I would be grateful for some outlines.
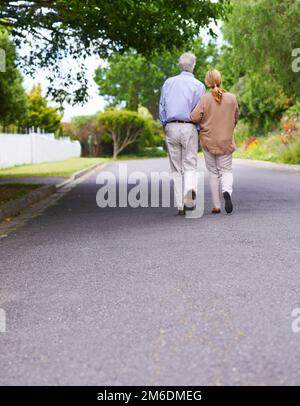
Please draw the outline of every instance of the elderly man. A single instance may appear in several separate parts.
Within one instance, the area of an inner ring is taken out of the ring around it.
[[[162,88],[160,102],[160,120],[165,130],[166,145],[168,150],[172,174],[174,183],[175,200],[178,208],[178,215],[184,215],[187,208],[192,208],[191,201],[195,201],[196,195],[196,178],[198,143],[198,130],[195,124],[191,122],[190,114],[198,102],[205,92],[205,86],[194,77],[193,73],[196,63],[196,57],[190,53],[184,53],[179,60],[179,67],[181,71],[179,75],[167,79]]]

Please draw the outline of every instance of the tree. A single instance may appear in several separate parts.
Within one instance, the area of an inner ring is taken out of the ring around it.
[[[109,67],[99,67],[95,73],[95,80],[99,88],[99,94],[105,97],[110,106],[125,105],[126,109],[137,111],[140,104],[143,105],[149,109],[154,116],[157,116],[157,110],[159,94],[159,90],[166,76],[166,70],[172,70],[172,61],[165,62],[168,57],[160,61],[158,57],[149,61],[143,56],[132,51],[122,55],[114,52],[108,59]]]
[[[93,156],[99,156],[101,151],[102,141],[104,130],[99,126],[97,122],[97,118],[94,114],[90,116],[78,116],[73,118],[71,122],[71,131],[74,137],[79,140],[82,146],[82,151],[83,155],[89,155],[92,153]]]
[[[104,58],[108,56],[112,51],[123,52],[132,48],[141,54],[148,55],[155,51],[173,48],[180,48],[189,40],[199,34],[200,28],[207,27],[212,22],[224,16],[229,8],[229,0],[220,0],[216,2],[209,0],[183,0],[179,1],[163,0],[115,0],[107,1],[91,0],[84,2],[80,0],[26,0],[17,2],[13,0],[3,0],[0,7],[0,21],[3,26],[10,27],[15,42],[18,46],[25,43],[30,45],[31,51],[27,58],[22,58],[23,66],[28,72],[33,72],[36,67],[53,67],[49,80],[53,82],[55,75],[61,74],[59,61],[69,54],[76,59],[95,53]],[[79,70],[72,78],[71,71],[61,77],[63,85],[60,93],[55,89],[50,89],[56,97],[61,99],[70,96],[66,89],[80,81],[82,86],[75,90],[74,101],[83,101],[87,91],[87,85],[83,71],[84,65],[82,63]]]
[[[237,65],[234,60],[235,55],[234,54],[234,49],[231,45],[224,44],[221,48],[220,52],[219,61],[217,65],[217,69],[222,73],[223,85],[225,89],[229,90],[238,82],[240,78],[244,77],[246,73],[242,66]]]
[[[0,29],[0,49],[5,50],[5,63],[6,67],[5,72],[0,72],[0,122],[4,128],[5,127],[11,124],[19,125],[20,122],[25,118],[27,109],[26,100],[26,95],[22,85],[22,77],[16,66],[15,59],[16,61],[16,53],[15,48],[9,38],[9,34],[6,30]]]
[[[231,90],[237,95],[239,101],[241,117],[247,120],[250,124],[253,130],[257,133],[265,134],[269,131],[275,129],[278,125],[283,112],[287,107],[287,97],[284,93],[282,88],[279,83],[270,76],[263,76],[259,73],[249,73],[238,80]]]
[[[200,37],[197,40],[193,41],[190,47],[191,52],[195,54],[197,61],[195,70],[194,75],[195,73],[196,78],[204,82],[205,77],[207,72],[210,68],[215,67],[219,62],[220,53],[216,43],[214,40],[211,40],[205,45]]]
[[[220,60],[218,67],[223,75],[225,87],[237,94],[241,108],[241,117],[247,121],[255,132],[265,133],[277,127],[284,110],[298,99],[300,95],[300,75],[292,72],[292,49],[299,46],[300,0],[275,0],[271,2],[267,0],[233,0],[232,12],[224,23],[222,28],[226,42],[222,49]]]
[[[142,55],[134,51],[130,51],[124,54],[114,53],[107,59],[108,66],[101,66],[96,70],[94,79],[99,87],[99,94],[105,97],[109,104],[113,106],[124,104],[127,109],[137,111],[140,105],[145,106],[155,118],[158,118],[158,108],[160,92],[162,85],[166,78],[175,75],[179,73],[178,66],[178,61],[179,57],[186,49],[186,47],[173,51],[165,51],[148,59]],[[195,74],[201,80],[203,80],[207,71],[210,66],[214,66],[218,60],[218,55],[217,48],[214,42],[210,42],[206,47],[202,42],[201,38],[199,38],[187,47],[196,54],[197,62]]]
[[[26,126],[30,128],[34,128],[36,131],[38,128],[48,132],[55,132],[61,129],[61,116],[58,112],[57,108],[52,107],[48,107],[46,98],[42,96],[41,87],[40,83],[39,85],[33,87],[31,91],[28,95],[28,116],[26,120]]]
[[[107,136],[112,140],[113,146],[113,158],[117,158],[118,154],[131,144],[148,138],[152,136],[150,121],[136,112],[125,110],[114,110],[108,110],[99,114],[97,121],[99,125],[103,127]]]
[[[260,73],[266,76],[273,77],[279,84],[285,93],[295,98],[300,97],[300,75],[292,70],[292,63],[295,58],[292,54],[294,49],[299,48],[300,38],[299,23],[300,25],[300,0],[238,0],[233,0],[233,10],[228,20],[224,25],[223,30],[225,38],[233,48],[232,62],[238,71],[253,72]]]

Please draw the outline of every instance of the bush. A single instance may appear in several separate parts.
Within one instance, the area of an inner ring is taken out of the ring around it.
[[[270,75],[263,75],[251,72],[246,75],[238,81],[231,91],[236,94],[239,102],[241,118],[242,118],[248,122],[257,135],[265,135],[269,132],[277,129],[281,116],[286,107],[285,106],[287,98],[278,82]]]
[[[243,120],[240,120],[237,124],[234,135],[236,144],[239,147],[243,145],[246,140],[250,138],[252,134],[251,135],[250,125]]]
[[[287,121],[289,119],[296,117],[300,118],[300,101],[298,101],[288,109],[285,112],[282,119],[283,122]]]
[[[161,148],[154,147],[152,148],[147,148],[143,151],[141,152],[141,156],[152,158],[166,157],[167,156],[167,152],[165,150]]]
[[[300,136],[298,136],[298,137],[287,145],[285,150],[282,155],[283,161],[290,164],[300,164]]]
[[[300,164],[300,136],[291,140],[287,143],[283,142],[282,135],[271,135],[267,137],[253,137],[249,138],[243,145],[243,147],[239,148],[235,156],[244,158],[286,163],[295,164]]]

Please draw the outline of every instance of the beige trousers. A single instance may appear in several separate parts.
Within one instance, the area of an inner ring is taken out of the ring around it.
[[[174,185],[175,201],[178,209],[182,209],[184,206],[184,196],[191,190],[196,190],[197,185],[196,176],[197,164],[198,142],[198,132],[194,124],[184,123],[168,123],[165,128],[166,140],[166,145],[168,150],[171,169]]]
[[[214,155],[207,151],[204,151],[204,156],[207,169],[209,173],[209,180],[212,198],[214,208],[221,209],[220,192],[220,186],[222,193],[227,192],[231,195],[233,188],[232,158],[232,154],[226,155]]]

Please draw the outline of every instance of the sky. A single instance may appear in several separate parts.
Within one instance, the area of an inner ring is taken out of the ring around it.
[[[97,67],[99,66],[101,62],[100,58],[96,56],[93,56],[86,59],[85,62],[87,69],[87,76],[89,83],[89,101],[82,106],[78,105],[73,106],[69,104],[64,104],[64,111],[63,122],[69,122],[72,117],[80,115],[92,115],[104,109],[105,103],[104,98],[98,95],[98,89],[96,84],[93,79],[94,73]],[[49,84],[46,78],[49,73],[40,69],[34,77],[23,74],[24,78],[23,84],[27,92],[37,83],[41,83],[42,88],[44,95]],[[55,106],[55,103],[48,103],[51,105]]]
[[[96,68],[104,62],[97,56],[92,56],[87,58],[84,62],[87,68],[87,77],[89,84],[89,101],[82,106],[78,105],[73,106],[69,104],[64,104],[64,112],[63,121],[67,122],[71,121],[72,117],[80,115],[92,115],[104,109],[105,105],[105,101],[103,97],[99,95],[97,86],[93,79]],[[38,83],[42,83],[41,84],[44,95],[49,84],[46,79],[48,72],[39,69],[34,77],[23,74],[24,78],[24,86],[26,91],[30,91],[33,86]],[[217,35],[217,43],[221,46],[223,39],[219,24],[216,28],[214,24],[213,28]],[[202,35],[204,43],[208,41],[209,37],[204,29]],[[55,103],[50,103],[48,104],[55,106]]]

